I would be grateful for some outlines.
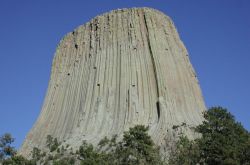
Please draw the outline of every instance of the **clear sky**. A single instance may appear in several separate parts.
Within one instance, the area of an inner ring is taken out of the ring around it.
[[[95,16],[111,10],[119,8],[138,7],[151,7],[160,10],[172,18],[184,43],[188,49],[192,63],[197,73],[207,107],[220,105],[226,108],[250,131],[250,0],[133,0],[42,0],[38,1],[30,0],[0,0],[0,114],[0,134],[10,132],[16,139],[15,146],[19,147],[39,115],[47,89],[52,61],[56,47],[59,41],[66,33],[71,31],[78,26],[85,23]]]

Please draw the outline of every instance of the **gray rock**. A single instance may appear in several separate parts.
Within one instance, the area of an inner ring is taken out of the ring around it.
[[[47,92],[40,116],[26,138],[19,152],[28,158],[33,147],[45,148],[46,136],[51,135],[57,138],[65,144],[69,144],[76,150],[84,139],[95,145],[106,136],[111,137],[117,134],[121,140],[123,132],[138,124],[149,126],[149,133],[156,144],[160,146],[163,153],[169,153],[179,135],[184,134],[191,138],[198,137],[192,129],[203,121],[202,113],[205,109],[203,98],[195,72],[189,60],[188,53],[178,34],[176,29],[171,19],[159,11],[148,8],[132,8],[115,10],[96,17],[84,25],[80,26],[65,36],[58,45],[53,62],[50,80]]]

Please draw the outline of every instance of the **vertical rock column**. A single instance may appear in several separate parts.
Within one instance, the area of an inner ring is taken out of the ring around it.
[[[167,152],[178,136],[183,133],[190,137],[196,137],[191,129],[202,122],[202,113],[205,109],[204,103],[198,81],[194,70],[189,60],[188,53],[179,36],[170,18],[159,11],[148,8],[133,8],[112,11],[96,17],[89,22],[77,28],[72,32],[68,33],[60,42],[57,48],[53,62],[50,81],[41,113],[35,124],[27,136],[20,150],[21,154],[28,157],[33,147],[45,148],[46,135],[51,135],[76,149],[84,139],[95,145],[105,136],[110,137],[117,134],[120,138],[123,132],[138,124],[149,126],[149,132],[155,143]]]

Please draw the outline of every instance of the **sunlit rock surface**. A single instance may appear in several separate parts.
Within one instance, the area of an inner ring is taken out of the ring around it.
[[[96,17],[89,22],[68,33],[60,42],[57,48],[53,62],[50,81],[45,99],[40,115],[35,124],[27,136],[20,150],[21,154],[28,157],[33,147],[44,148],[47,134],[56,137],[65,144],[70,144],[76,150],[84,139],[95,145],[105,136],[110,137],[117,134],[120,138],[123,132],[138,124],[149,126],[149,132],[156,144],[160,146],[162,152],[168,152],[181,132],[191,138],[196,136],[193,131],[193,127],[203,122],[202,113],[205,109],[203,98],[195,72],[189,60],[188,53],[179,36],[171,19],[159,11],[148,8],[116,9],[115,10]]]

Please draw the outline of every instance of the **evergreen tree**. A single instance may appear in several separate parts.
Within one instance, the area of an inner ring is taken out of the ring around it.
[[[12,148],[11,144],[14,142],[14,138],[10,135],[12,134],[7,133],[3,135],[0,138],[0,162],[6,158],[10,157],[15,155],[16,151],[15,150],[13,146]]]
[[[236,122],[234,116],[229,112],[225,109],[221,107],[213,107],[207,111],[204,115],[205,121],[201,125],[197,127],[197,132],[202,133],[202,138],[197,140],[197,142],[200,148],[200,152],[202,157],[207,164],[246,164],[249,157],[247,159],[247,150],[250,150],[248,145],[250,136],[248,131],[244,129],[244,128],[240,123]]]
[[[179,144],[183,145],[177,145],[177,151],[173,152],[170,158],[170,163],[175,164],[196,164],[221,165],[221,164],[240,165],[244,164],[245,165],[250,164],[250,134],[240,123],[236,122],[234,116],[229,112],[225,109],[221,107],[212,107],[207,111],[203,114],[205,119],[202,124],[197,127],[196,131],[202,135],[201,138],[191,141],[185,138],[180,138]]]
[[[118,156],[117,158],[121,164],[161,164],[161,158],[159,153],[159,149],[155,146],[151,138],[148,134],[147,132],[149,128],[142,125],[138,125],[134,127],[129,129],[129,131],[124,133],[123,140],[121,144],[120,142],[115,152]]]

